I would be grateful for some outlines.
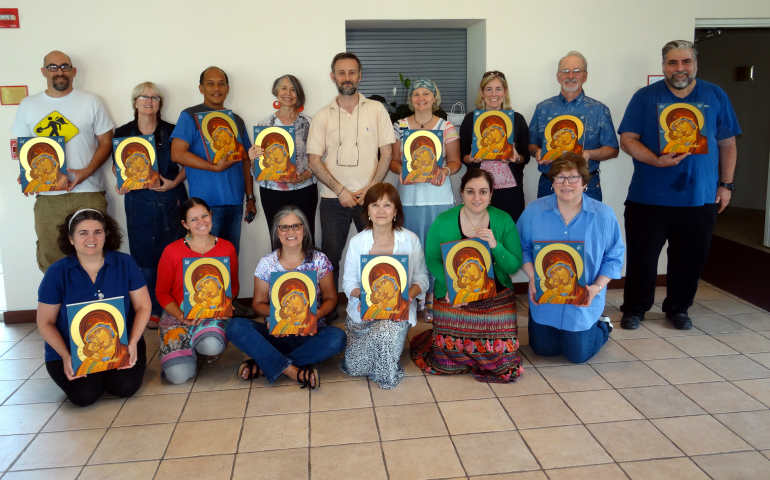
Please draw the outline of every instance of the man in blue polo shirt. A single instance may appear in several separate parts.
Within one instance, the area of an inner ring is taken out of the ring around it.
[[[537,106],[529,127],[529,150],[538,163],[538,170],[541,174],[539,180],[537,197],[541,198],[552,194],[551,181],[546,177],[553,159],[543,159],[541,150],[549,117],[564,115],[585,115],[584,140],[582,155],[587,161],[591,175],[586,194],[595,200],[602,201],[599,172],[599,162],[618,157],[619,145],[609,109],[602,103],[585,95],[582,86],[587,80],[587,62],[584,56],[576,51],[571,51],[559,61],[556,78],[561,87],[560,94],[540,102]]]
[[[697,291],[700,275],[708,257],[711,237],[718,213],[724,210],[730,201],[737,158],[736,135],[741,133],[729,99],[721,88],[703,80],[697,80],[697,52],[691,41],[677,40],[668,43],[662,48],[664,80],[641,89],[632,97],[619,128],[622,150],[633,157],[634,170],[625,207],[625,222],[627,245],[627,270],[624,293],[622,328],[635,330],[653,304],[658,259],[663,246],[668,240],[667,296],[661,309],[676,329],[687,330],[693,326],[687,313]]]
[[[188,108],[181,113],[172,135],[171,156],[173,161],[185,167],[189,188],[189,197],[198,197],[207,202],[212,211],[212,225],[211,234],[229,240],[238,252],[239,248],[244,197],[244,192],[246,196],[247,214],[245,220],[249,221],[249,213],[256,213],[256,205],[253,193],[253,181],[248,162],[237,160],[223,161],[213,164],[206,160],[207,155],[194,114],[225,109],[224,104],[229,92],[229,80],[225,72],[217,67],[209,67],[200,74],[199,89],[205,98],[202,104]],[[244,151],[248,151],[251,145],[248,133],[242,120],[238,115],[234,115],[242,140]]]

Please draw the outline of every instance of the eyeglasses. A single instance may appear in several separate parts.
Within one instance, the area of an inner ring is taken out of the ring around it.
[[[572,70],[568,69],[563,69],[558,72],[562,74],[564,75],[568,75],[571,73],[575,75],[578,75],[587,71],[580,68],[576,68]]]
[[[505,79],[505,75],[502,72],[498,71],[494,70],[496,71],[489,71],[484,73],[482,77],[482,78],[486,78],[486,77],[491,75],[495,75],[501,78]]]
[[[50,65],[45,66],[46,70],[53,73],[54,72],[58,71],[60,69],[64,72],[70,72],[73,68],[73,66],[68,64],[57,65],[53,64],[48,64]]]
[[[304,228],[303,224],[299,223],[294,223],[296,224],[288,225],[278,225],[277,229],[281,232],[288,232],[290,228],[294,231],[299,231],[303,229]]]
[[[161,98],[160,96],[154,96],[140,95],[135,98],[144,101],[150,100],[158,102],[162,99]]]
[[[559,176],[554,177],[553,181],[557,184],[562,184],[567,180],[569,184],[575,184],[579,183],[582,178],[580,175],[575,175],[567,177],[568,176],[561,175],[557,175]]]

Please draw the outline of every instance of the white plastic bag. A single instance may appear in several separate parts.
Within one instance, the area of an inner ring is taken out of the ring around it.
[[[466,114],[464,103],[458,102],[453,105],[451,109],[447,114],[447,121],[459,128]]]

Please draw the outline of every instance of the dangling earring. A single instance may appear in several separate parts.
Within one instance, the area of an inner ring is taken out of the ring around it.
[[[298,108],[297,111],[298,112],[303,112],[304,110],[304,106],[302,106]]]
[[[369,216],[368,215],[368,220],[372,221],[371,220],[371,217]]]
[[[280,109],[281,105],[279,101],[274,101],[273,104],[274,109],[276,109],[276,110]]]
[[[394,215],[393,222],[396,222],[396,218]]]

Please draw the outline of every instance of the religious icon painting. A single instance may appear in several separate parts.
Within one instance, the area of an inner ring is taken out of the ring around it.
[[[113,138],[113,157],[116,165],[117,183],[118,188],[125,188],[129,190],[137,190],[158,187],[161,183],[157,165],[154,135],[138,136],[118,138]]]
[[[477,238],[470,238],[441,244],[441,248],[450,305],[459,305],[493,297],[497,295],[491,250],[487,242]]]
[[[230,272],[230,257],[201,257],[197,258],[183,258],[184,296],[182,308],[186,320],[190,320],[214,318],[228,318],[233,316],[233,309]]]
[[[576,241],[534,241],[533,246],[533,251],[535,258],[535,281],[536,291],[535,298],[538,304],[564,304],[584,306],[588,305],[588,295],[584,272],[584,242]]]
[[[677,155],[682,153],[701,154],[708,154],[708,136],[712,134],[708,130],[705,120],[707,105],[699,102],[693,103],[658,103],[658,110],[660,147],[662,155],[673,153]]]
[[[514,110],[475,110],[473,118],[473,130],[471,158],[487,160],[505,160],[512,159],[514,155],[514,137],[513,133]]]
[[[84,375],[129,366],[130,360],[124,306],[124,296],[66,305],[69,326],[72,369],[76,376]]]
[[[404,139],[402,158],[402,180],[405,184],[410,183],[429,183],[438,176],[442,166],[443,142],[443,130],[412,130],[408,129],[403,132]]]
[[[254,128],[255,145],[259,146],[264,152],[262,156],[254,160],[252,173],[256,181],[271,181],[280,182],[293,181],[299,179],[299,174],[297,170],[296,151],[296,140],[295,127],[291,126],[286,127],[280,126],[258,126]]]
[[[408,291],[410,286],[408,277],[409,267],[409,255],[360,255],[361,283],[362,287],[360,297],[361,307],[360,311],[362,320],[367,321],[387,319],[397,321],[408,320],[410,307]]]
[[[267,321],[270,334],[275,336],[298,335],[315,335],[317,331],[317,271],[293,271],[291,272],[272,272],[270,284],[270,316]]]
[[[43,192],[66,190],[68,181],[65,157],[65,139],[61,136],[53,137],[18,137],[18,154],[20,165],[20,175],[22,192],[28,194]]]
[[[234,115],[231,110],[223,110],[219,111],[203,112],[194,115],[202,138],[208,161],[214,165],[222,161],[244,160],[248,158],[246,151],[243,146],[241,134],[236,123]]]
[[[568,115],[550,116],[546,117],[546,127],[543,133],[543,143],[541,149],[541,158],[545,160],[553,160],[564,153],[571,152],[581,156],[584,149],[586,115],[576,114]]]

